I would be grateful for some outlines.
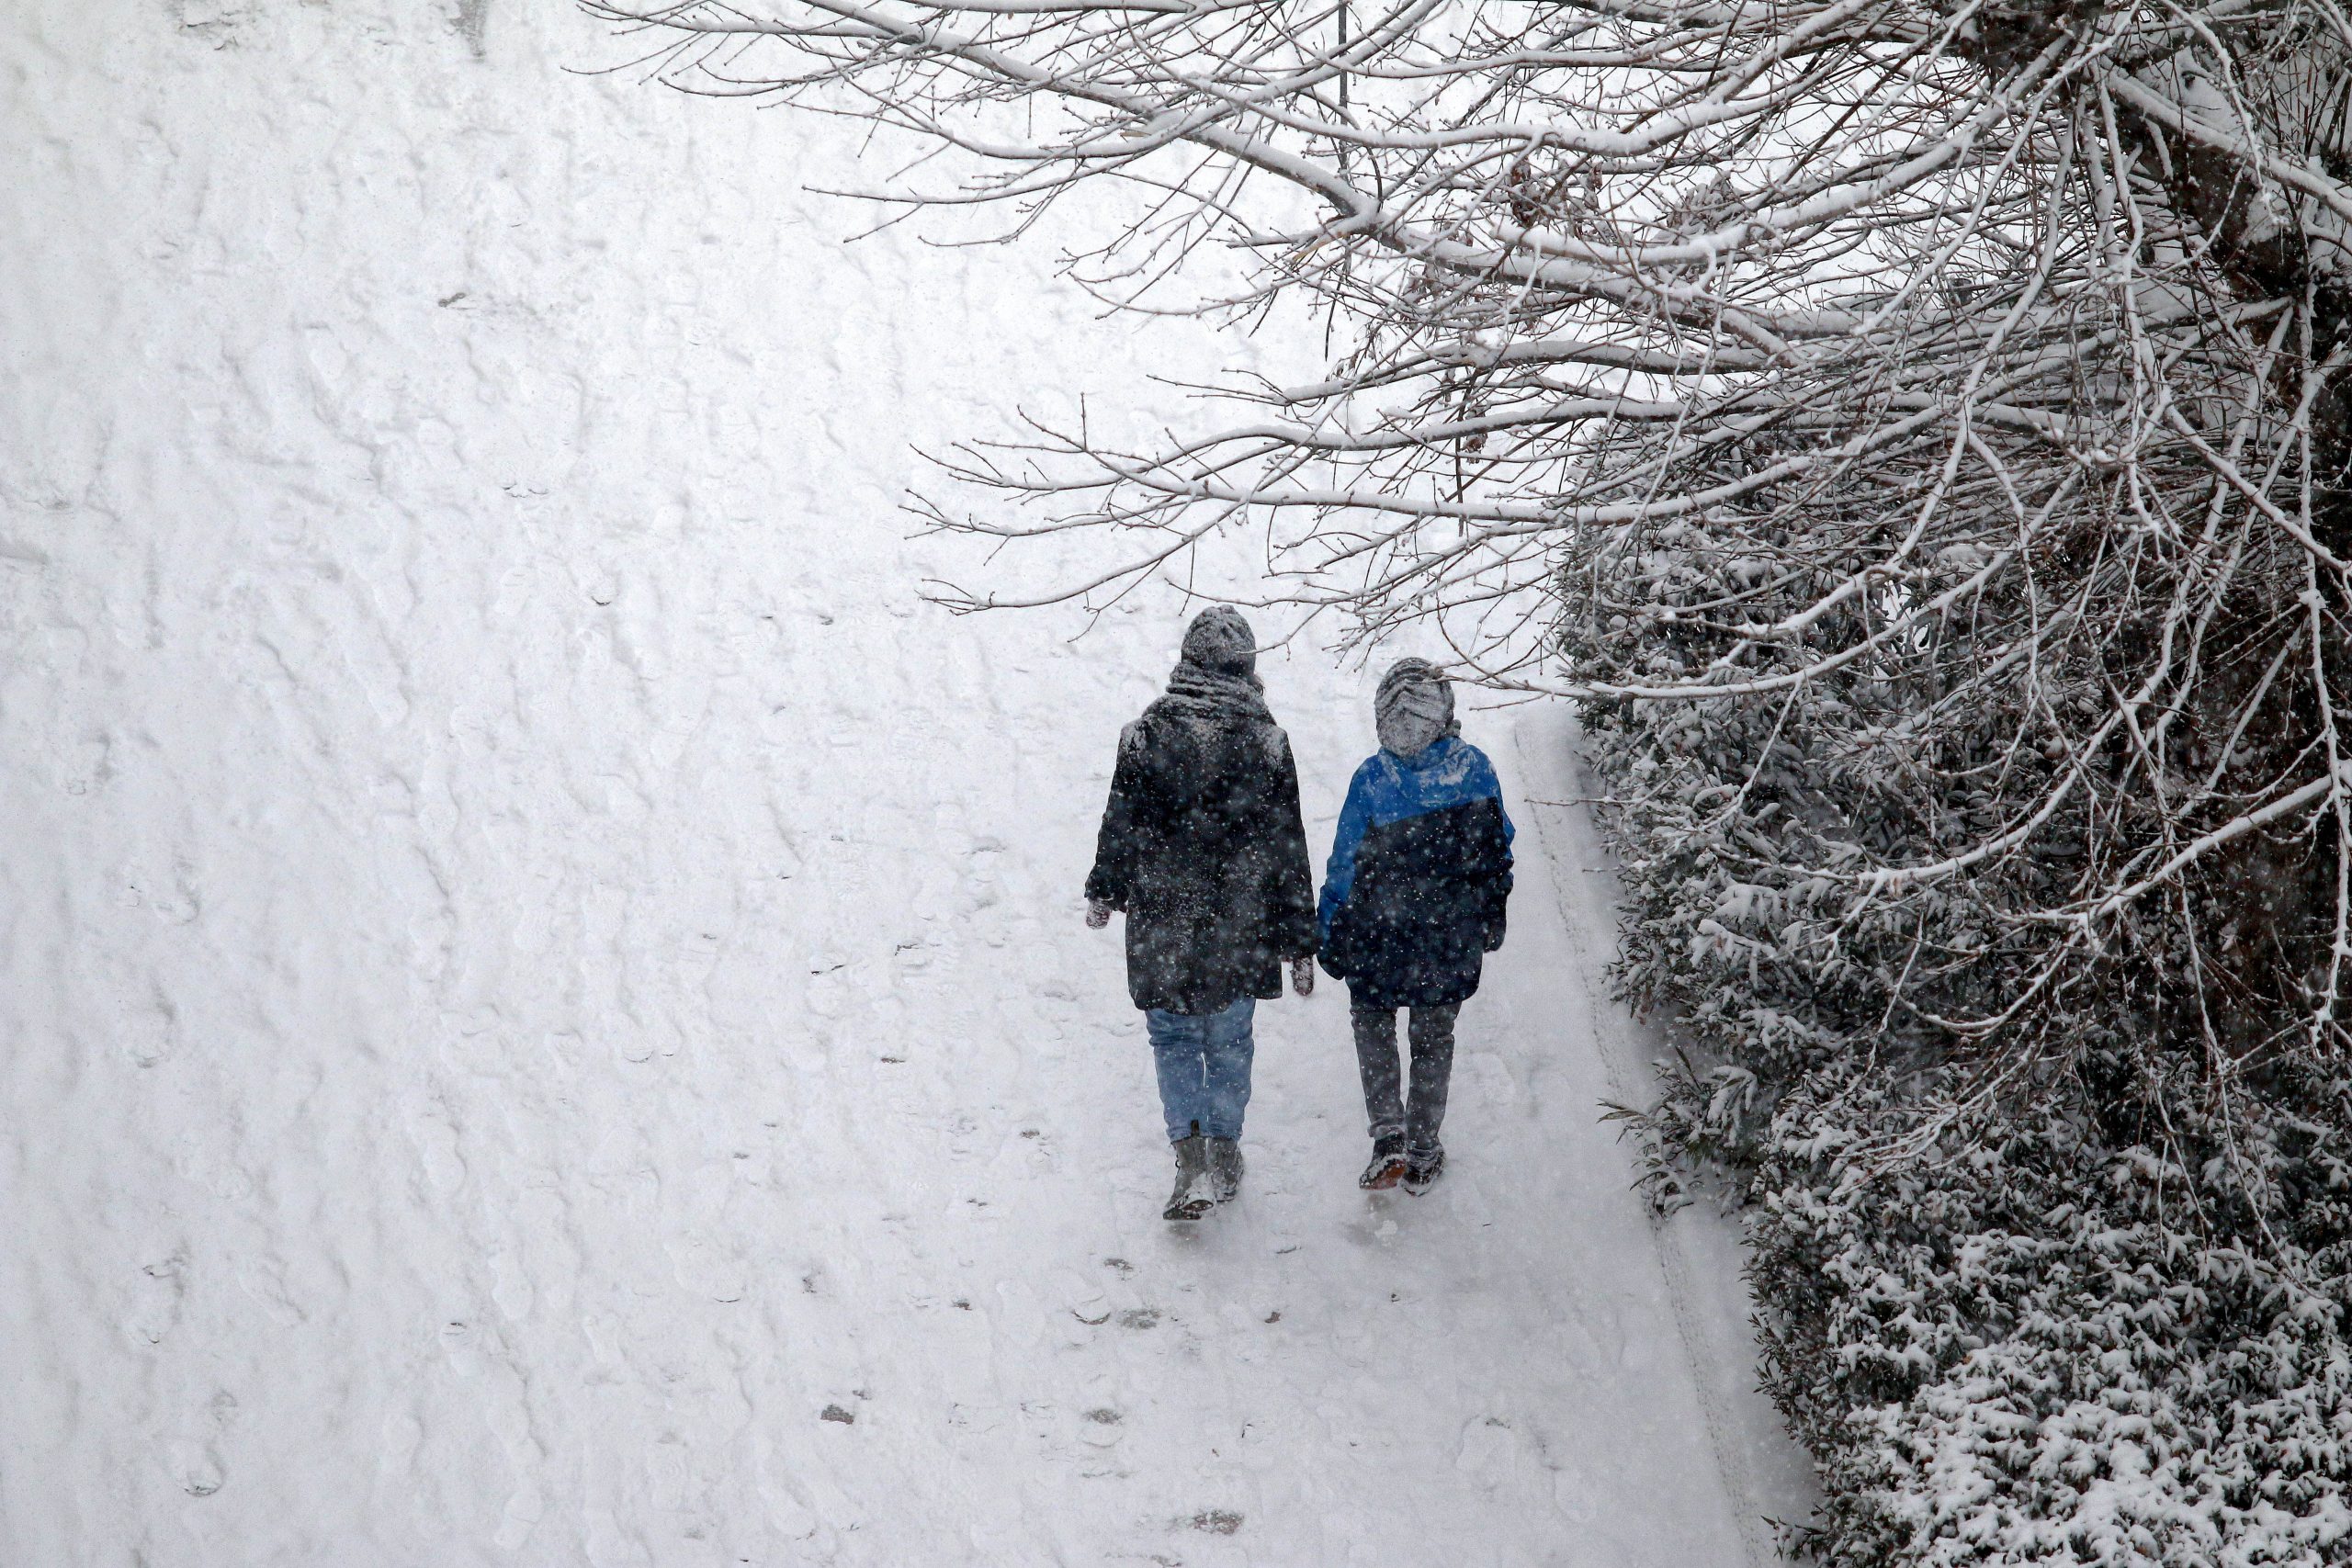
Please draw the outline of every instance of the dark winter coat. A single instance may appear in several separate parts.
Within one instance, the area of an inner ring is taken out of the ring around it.
[[[1170,694],[1155,703],[1123,733],[1086,897],[1125,911],[1129,987],[1136,1006],[1195,1016],[1220,1010],[1246,996],[1269,999],[1280,994],[1283,962],[1311,954],[1317,946],[1312,875],[1300,812],[1295,768],[1286,737],[1259,703],[1204,701],[1190,693],[1182,665]]]
[[[1457,737],[1446,736],[1408,761],[1385,749],[1356,770],[1343,807],[1319,905],[1322,962],[1331,974],[1348,980],[1354,1006],[1382,1008],[1457,1004],[1476,993],[1485,953],[1501,946],[1511,880],[1513,828],[1502,806],[1498,779],[1486,755]]]

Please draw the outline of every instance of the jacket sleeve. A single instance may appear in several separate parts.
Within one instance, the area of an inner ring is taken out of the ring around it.
[[[1096,859],[1085,885],[1085,897],[1121,910],[1127,909],[1140,852],[1138,807],[1147,744],[1139,724],[1131,724],[1122,732],[1110,792],[1099,831]]]
[[[1489,953],[1498,950],[1504,942],[1507,926],[1507,903],[1514,884],[1512,846],[1516,831],[1503,805],[1498,784],[1487,763],[1487,780],[1493,792],[1493,815],[1497,830],[1490,843],[1482,878],[1487,897],[1482,945]]]
[[[1370,804],[1364,771],[1361,768],[1352,778],[1339,822],[1317,908],[1318,933],[1328,942],[1335,917],[1351,891],[1357,852],[1369,822]]]
[[[1313,874],[1303,823],[1295,763],[1285,734],[1280,737],[1275,761],[1272,885],[1267,889],[1276,954],[1286,959],[1312,957],[1318,945],[1315,915]]]
[[[1508,840],[1510,829],[1508,816],[1501,813],[1498,802],[1498,814],[1502,822],[1504,836],[1498,859],[1498,867],[1485,883],[1485,911],[1481,936],[1483,950],[1489,953],[1497,951],[1503,945],[1507,929],[1507,905],[1513,885],[1510,853]]]

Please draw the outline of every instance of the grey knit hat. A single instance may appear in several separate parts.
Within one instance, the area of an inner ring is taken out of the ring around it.
[[[1246,676],[1254,673],[1256,645],[1253,631],[1239,612],[1229,606],[1216,605],[1202,612],[1192,622],[1182,643],[1182,660],[1215,673]]]
[[[1381,679],[1375,698],[1376,730],[1381,747],[1406,760],[1413,760],[1441,737],[1459,733],[1451,684],[1442,671],[1425,660],[1408,657],[1397,661]]]

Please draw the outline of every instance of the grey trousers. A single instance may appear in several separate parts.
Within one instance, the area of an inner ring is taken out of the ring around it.
[[[1459,1006],[1411,1007],[1408,1030],[1410,1051],[1409,1102],[1402,1093],[1396,1010],[1351,1007],[1351,1021],[1367,1110],[1370,1134],[1374,1142],[1401,1139],[1410,1152],[1428,1154],[1439,1149],[1439,1134],[1445,1112],[1453,1047],[1453,1028]]]

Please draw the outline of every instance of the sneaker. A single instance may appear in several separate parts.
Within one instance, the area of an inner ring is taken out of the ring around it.
[[[1207,1158],[1216,1201],[1219,1203],[1230,1201],[1237,1196],[1244,1175],[1245,1163],[1237,1139],[1211,1137],[1207,1139]]]
[[[1371,1160],[1359,1179],[1360,1188],[1369,1190],[1391,1190],[1407,1175],[1408,1164],[1401,1139],[1383,1139],[1375,1142]]]
[[[1403,1184],[1408,1193],[1419,1195],[1427,1191],[1435,1182],[1444,1168],[1445,1156],[1441,1146],[1426,1152],[1415,1151],[1408,1154],[1404,1159]]]
[[[1163,1213],[1163,1219],[1172,1222],[1196,1221],[1216,1204],[1215,1179],[1209,1168],[1205,1138],[1196,1134],[1173,1143],[1177,1169],[1174,1188]]]

